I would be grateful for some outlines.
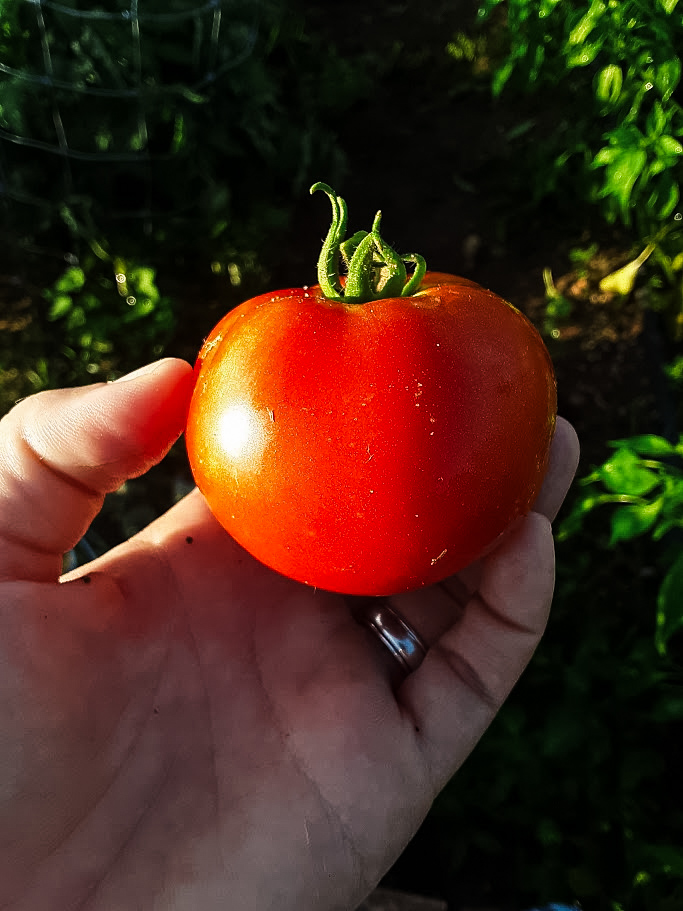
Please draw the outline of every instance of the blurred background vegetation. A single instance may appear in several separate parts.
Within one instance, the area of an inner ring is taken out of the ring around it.
[[[421,251],[432,268],[465,274],[513,300],[542,330],[556,365],[561,412],[575,422],[584,446],[579,478],[557,526],[559,582],[548,634],[512,698],[387,879],[387,885],[445,899],[451,908],[516,910],[557,900],[596,911],[679,911],[683,904],[683,806],[678,782],[682,765],[683,485],[680,421],[683,372],[683,113],[681,102],[683,11],[676,0],[389,0],[372,5],[352,0],[334,15],[311,0],[132,0],[0,1],[0,413],[39,389],[110,379],[166,353],[193,359],[204,336],[227,308],[264,289],[311,283],[328,212],[307,198],[308,185],[325,179],[346,197],[356,227],[367,225],[380,204],[391,245]],[[168,507],[191,484],[181,443],[161,466],[111,496],[88,536],[81,558],[115,544]]]

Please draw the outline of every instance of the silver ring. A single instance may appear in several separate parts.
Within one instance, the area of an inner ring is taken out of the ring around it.
[[[356,612],[356,619],[370,629],[398,663],[406,676],[416,670],[421,664],[427,653],[427,647],[421,637],[407,622],[404,618],[383,599],[373,599],[363,603],[361,609]]]

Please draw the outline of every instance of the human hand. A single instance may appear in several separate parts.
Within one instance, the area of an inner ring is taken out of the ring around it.
[[[0,448],[0,907],[12,911],[211,911],[228,907],[242,911],[354,909],[371,890],[412,837],[436,795],[473,748],[529,660],[545,626],[553,589],[553,544],[550,525],[572,479],[578,456],[576,437],[567,423],[559,420],[548,475],[534,512],[516,525],[486,559],[439,586],[390,599],[430,646],[424,663],[395,688],[381,647],[353,618],[350,600],[286,580],[249,557],[218,525],[196,490],[137,536],[66,576],[61,576],[62,555],[78,541],[100,508],[104,494],[158,462],[182,430],[193,380],[190,366],[169,358],[117,383],[43,393],[21,402],[1,423]]]

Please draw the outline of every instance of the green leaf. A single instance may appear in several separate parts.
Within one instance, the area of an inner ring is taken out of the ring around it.
[[[588,496],[582,498],[576,502],[568,514],[562,521],[556,534],[557,541],[563,541],[581,531],[584,517],[594,509],[599,503],[598,498]]]
[[[665,173],[657,182],[654,189],[649,198],[647,204],[647,208],[652,212],[656,213],[661,220],[667,219],[676,210],[680,197],[680,190],[679,186],[672,178],[669,173]]]
[[[552,13],[553,9],[554,10],[562,0],[543,0],[540,4],[538,14],[539,18],[545,18]]]
[[[207,98],[193,91],[188,86],[177,86],[175,88],[179,96],[194,104],[206,104]]]
[[[600,281],[599,286],[602,291],[614,292],[624,296],[630,294],[633,289],[638,272],[644,263],[654,251],[654,245],[650,244],[642,252],[638,257],[623,267],[606,276]]]
[[[674,529],[678,529],[683,528],[683,519],[677,519],[672,517],[672,518],[661,519],[657,524],[652,533],[652,538],[655,542],[661,540],[666,534]]]
[[[679,0],[659,0],[659,4],[662,8],[667,14],[671,14],[675,8]]]
[[[659,101],[655,101],[647,118],[646,125],[646,131],[649,138],[656,138],[660,136],[667,124],[667,117]]]
[[[662,151],[665,155],[672,156],[678,156],[683,155],[683,145],[680,141],[669,135],[661,135],[657,141],[657,149]]]
[[[597,23],[608,7],[602,0],[593,0],[588,10],[577,24],[571,31],[568,38],[568,44],[573,46],[583,44],[588,36],[595,27]]]
[[[598,74],[595,81],[595,94],[597,99],[603,103],[608,104],[614,104],[618,101],[621,94],[623,82],[623,76],[621,68],[615,64],[609,64],[602,69]]]
[[[637,497],[643,496],[653,490],[660,482],[658,475],[653,471],[643,465],[641,459],[630,449],[624,448],[619,450],[597,470],[597,474],[607,489],[616,494]]]
[[[492,84],[492,92],[494,97],[498,97],[502,92],[506,84],[510,78],[514,69],[515,63],[514,59],[508,59],[505,64],[496,71],[493,77]]]
[[[65,316],[71,309],[73,305],[73,300],[69,295],[61,294],[55,297],[49,310],[48,315],[48,320],[53,321]]]
[[[122,317],[122,322],[127,323],[134,322],[143,318],[155,310],[155,303],[148,299],[138,299],[134,306],[129,307]]]
[[[81,306],[72,306],[68,312],[67,323],[67,328],[70,330],[75,330],[85,325],[87,321],[86,314]]]
[[[669,570],[660,587],[657,602],[657,614],[655,638],[656,646],[661,655],[666,654],[667,643],[674,633],[683,627],[683,554],[681,554]]]
[[[658,499],[649,504],[624,506],[616,509],[612,516],[610,545],[613,546],[620,541],[629,540],[643,534],[651,529],[659,515],[662,507],[662,500]]]
[[[157,301],[160,295],[157,287],[155,283],[155,269],[148,267],[138,267],[131,270],[128,277],[135,286],[138,293],[144,295],[153,301]]]
[[[529,72],[529,80],[534,83],[537,80],[542,69],[545,58],[545,48],[543,45],[539,44],[535,49],[533,56],[533,60]]]
[[[644,173],[646,176],[646,183],[649,183],[651,178],[656,177],[664,172],[668,169],[668,161],[662,158],[655,158],[654,160],[650,161],[646,170]]]
[[[629,204],[633,188],[647,161],[647,156],[645,150],[641,148],[626,148],[620,150],[616,158],[606,166],[605,183],[600,196],[613,196],[618,202],[624,221],[629,221]]]
[[[585,43],[570,50],[566,57],[566,64],[569,69],[578,67],[587,66],[593,62],[602,48],[604,41],[604,37],[597,41],[589,44]]]
[[[483,0],[478,8],[477,15],[481,18],[485,18],[489,16],[495,8],[501,4],[504,0]]]
[[[658,65],[655,70],[654,80],[654,85],[662,97],[663,101],[668,101],[677,87],[681,77],[681,62],[678,57],[674,57]]]
[[[619,154],[618,148],[611,146],[605,146],[597,152],[591,164],[591,167],[595,168],[607,166],[617,158]]]
[[[73,266],[66,270],[54,284],[54,289],[59,292],[70,293],[81,289],[85,283],[85,274],[81,268]]]
[[[643,456],[651,457],[668,456],[674,455],[677,451],[675,446],[666,439],[660,436],[652,434],[646,434],[636,436],[621,440],[612,441],[610,445],[616,447],[620,448],[620,450],[629,449]]]
[[[673,463],[661,463],[660,468],[660,475],[664,484],[664,495],[667,501],[669,511],[673,510],[675,514],[683,521],[683,476],[677,464]]]

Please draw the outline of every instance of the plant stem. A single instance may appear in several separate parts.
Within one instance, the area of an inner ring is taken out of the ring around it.
[[[328,197],[332,205],[332,221],[318,261],[318,280],[325,297],[331,300],[353,304],[361,304],[376,300],[410,296],[418,291],[426,270],[425,259],[417,254],[399,255],[385,242],[380,233],[381,212],[377,211],[371,231],[359,231],[345,240],[347,225],[347,208],[345,202],[326,184],[319,182],[311,186],[311,194],[321,189]],[[342,282],[340,274],[340,263],[342,259],[347,270],[346,281]],[[406,264],[413,265],[412,275],[408,276]]]

